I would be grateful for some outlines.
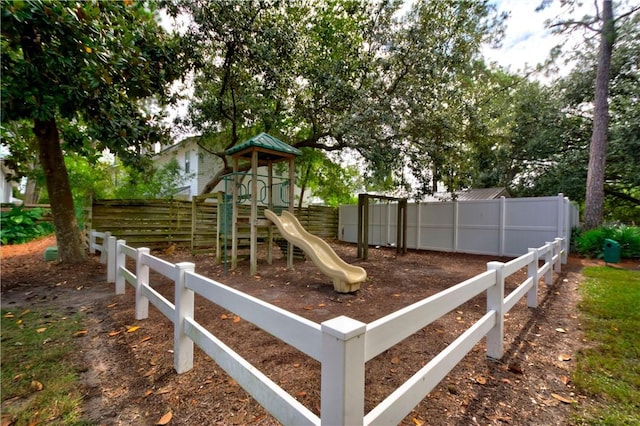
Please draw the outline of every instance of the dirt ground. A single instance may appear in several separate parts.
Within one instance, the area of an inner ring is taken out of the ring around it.
[[[43,260],[44,248],[55,245],[55,239],[51,237],[23,245],[1,247],[2,308],[25,307],[85,312],[87,335],[79,340],[78,360],[82,367],[85,418],[103,425],[154,425],[167,411],[172,413],[171,425],[273,425],[278,423],[203,352],[197,348],[193,370],[178,376],[173,369],[173,326],[151,305],[149,319],[135,321],[133,289],[128,286],[126,295],[115,296],[113,284],[107,284],[105,267],[94,256],[83,264],[69,266]],[[523,300],[507,315],[505,326],[505,357],[499,361],[487,359],[483,339],[403,421],[402,425],[486,425],[505,424],[528,425],[571,424],[571,413],[591,403],[588,397],[576,393],[570,379],[576,353],[583,344],[576,304],[583,260],[572,258],[551,286],[539,285],[540,307],[529,310]],[[330,279],[319,273],[311,261],[295,260],[293,270],[288,270],[280,251],[276,247],[272,266],[260,260],[257,277],[250,276],[248,261],[240,262],[238,270],[228,273],[209,255],[192,256],[186,251],[153,253],[171,262],[194,261],[197,272],[318,323],[342,314],[367,323],[436,293],[486,270],[486,263],[496,257],[413,251],[399,257],[392,248],[370,248],[368,261],[357,260],[354,246],[330,241],[343,260],[366,268],[369,278],[355,294],[334,293]],[[196,320],[315,413],[320,414],[320,364],[217,305],[196,297]],[[366,413],[372,409],[485,313],[486,303],[484,296],[475,298],[366,364]],[[151,284],[172,301],[172,283],[152,273]],[[514,280],[508,280],[507,293],[515,287]]]

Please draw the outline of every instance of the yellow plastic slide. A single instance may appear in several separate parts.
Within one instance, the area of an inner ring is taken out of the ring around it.
[[[301,248],[312,260],[321,272],[329,277],[333,280],[334,289],[338,292],[343,293],[349,293],[360,289],[360,284],[366,280],[367,274],[363,268],[349,264],[342,260],[326,242],[320,238],[307,232],[294,215],[287,211],[283,211],[280,217],[272,211],[267,209],[265,212],[265,217],[276,225],[281,235],[294,245]]]

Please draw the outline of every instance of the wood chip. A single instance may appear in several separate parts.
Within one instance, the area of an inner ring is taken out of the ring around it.
[[[572,399],[567,398],[555,393],[552,393],[551,396],[556,399],[564,403],[569,404],[573,403],[575,401]]]

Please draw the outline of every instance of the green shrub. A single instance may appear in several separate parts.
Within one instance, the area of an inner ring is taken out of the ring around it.
[[[26,210],[22,206],[18,206],[7,212],[3,212],[0,217],[0,242],[3,244],[17,244],[27,242],[42,236],[50,234],[54,231],[53,223],[45,222],[40,220],[45,212],[43,208],[38,208]]]
[[[622,225],[620,226],[604,226],[594,229],[586,231],[579,231],[575,233],[575,251],[581,255],[593,257],[602,258],[603,254],[605,239],[611,239],[620,244],[621,254],[621,258],[640,258],[640,228]]]

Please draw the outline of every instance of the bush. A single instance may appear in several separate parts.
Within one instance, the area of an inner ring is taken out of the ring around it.
[[[40,221],[46,209],[38,208],[26,210],[21,206],[17,206],[7,213],[3,212],[0,217],[0,241],[3,245],[8,244],[17,244],[27,242],[42,236],[50,234],[54,231],[54,225],[48,222]]]
[[[602,258],[604,253],[603,252],[605,239],[611,239],[620,244],[622,258],[640,258],[640,227],[620,226],[604,226],[594,229],[586,231],[577,231],[575,234],[575,251],[581,255],[593,257]]]

